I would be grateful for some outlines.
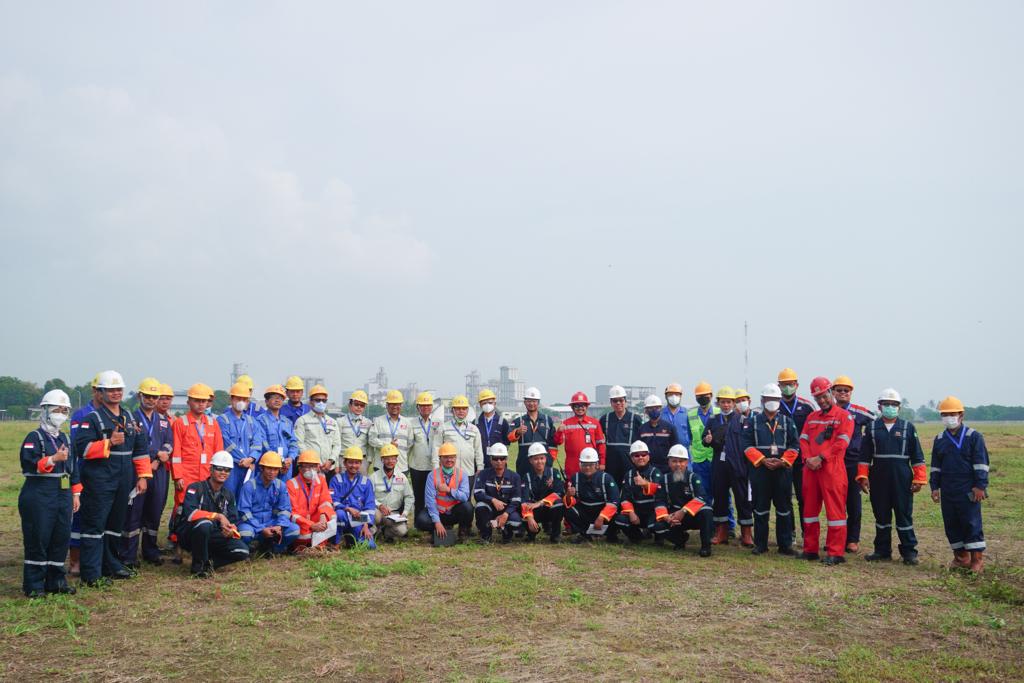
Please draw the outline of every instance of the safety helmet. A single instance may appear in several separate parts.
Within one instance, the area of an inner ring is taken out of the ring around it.
[[[791,368],[785,368],[778,373],[777,382],[798,381],[798,377],[796,372]]]
[[[686,447],[680,444],[674,444],[669,450],[667,456],[669,458],[685,459],[689,460],[689,455]]]
[[[229,395],[244,398],[250,398],[252,389],[250,386],[241,381],[238,381],[229,388]]]
[[[306,450],[299,454],[297,461],[298,465],[307,464],[320,465],[320,458],[316,451],[310,450]]]
[[[488,454],[491,458],[498,457],[508,457],[508,450],[504,443],[496,443],[491,445],[488,449]]]
[[[327,396],[329,395],[328,391],[326,387],[320,384],[315,384],[309,391],[308,395],[311,397],[317,395],[322,395]]]
[[[160,391],[159,396],[168,396],[173,397],[174,393],[173,389],[168,384],[160,383]]]
[[[356,390],[351,393],[349,399],[350,402],[355,401],[361,402],[365,404],[369,404],[369,398],[367,394],[364,390]]]
[[[819,376],[813,379],[811,383],[810,389],[812,396],[817,396],[829,391],[833,387],[830,381],[827,377]]]
[[[534,387],[530,387],[526,389],[524,396],[524,400],[541,400],[541,394],[538,388]]]
[[[191,399],[202,400],[210,400],[212,392],[212,390],[208,385],[201,383],[197,383],[190,386],[187,392],[187,397]]]
[[[570,402],[569,401],[570,405],[575,404],[581,404],[590,405],[590,401],[585,393],[580,390],[572,395]]]
[[[93,378],[91,382],[91,387],[94,389],[98,388],[99,379],[101,373],[96,373]]]
[[[380,449],[379,454],[380,458],[389,457],[399,457],[399,452],[398,447],[391,443],[387,443]]]
[[[269,386],[265,389],[264,394],[265,399],[271,395],[275,394],[284,397],[286,396],[285,389],[282,385],[277,384]]]
[[[286,390],[304,390],[305,386],[303,380],[298,376],[291,376],[286,379],[284,386]]]
[[[362,449],[357,445],[347,447],[343,454],[343,460],[354,460],[361,461],[365,458]]]
[[[694,390],[694,395],[696,396],[708,394],[713,394],[713,388],[711,384],[705,381],[700,381],[696,386]]]
[[[737,388],[734,393],[735,399],[746,398],[751,398],[749,392],[744,388]]]
[[[782,397],[781,389],[778,384],[772,383],[765,384],[761,392],[761,398],[770,398],[781,399]]]
[[[444,443],[439,447],[438,454],[439,457],[453,456],[457,456],[457,450],[454,444],[447,442],[449,443]]]
[[[666,394],[673,393],[683,394],[682,386],[677,383],[670,383],[665,389],[664,393]]]
[[[854,385],[851,378],[845,375],[839,375],[832,381],[832,386],[848,386],[852,390],[854,389]]]
[[[453,398],[451,404],[451,408],[469,408],[469,402],[467,397],[463,395],[458,395]]]
[[[57,406],[70,408],[71,406],[69,396],[63,390],[57,389],[52,389],[44,394],[40,402],[39,406]]]
[[[154,396],[159,396],[160,384],[158,380],[152,377],[147,377],[140,381],[137,391],[139,393]]]
[[[404,404],[404,397],[401,391],[393,389],[387,392],[386,397],[386,403],[393,404]]]
[[[275,451],[268,451],[262,455],[259,461],[259,465],[262,467],[282,468],[283,464],[280,454]]]
[[[945,413],[964,412],[964,405],[961,400],[951,395],[941,400],[938,405],[938,412]]]
[[[484,389],[479,392],[478,397],[478,403],[482,403],[488,400],[496,400],[496,395],[492,390],[488,389]]]
[[[243,374],[237,378],[236,383],[240,383],[248,387],[251,391],[254,387],[254,382],[251,377],[247,374]]]
[[[599,463],[599,458],[598,453],[593,447],[587,447],[582,449],[579,456],[579,463]]]
[[[663,405],[662,399],[656,395],[653,394],[646,397],[644,401],[644,408],[657,407],[662,407]]]
[[[422,392],[417,395],[415,402],[417,406],[432,406],[434,402],[434,398],[430,392]]]
[[[547,456],[548,452],[547,447],[543,443],[539,442],[535,442],[530,445],[528,452],[528,458],[531,458],[535,456],[540,455]]]
[[[726,399],[735,400],[736,396],[735,391],[732,387],[727,385],[722,385],[724,386],[719,387],[716,399]]]
[[[627,395],[625,389],[620,385],[613,385],[609,390],[609,400],[614,399],[626,398]]]
[[[883,401],[894,402],[902,405],[902,400],[898,391],[893,388],[884,388],[877,399],[879,403]]]
[[[630,455],[641,452],[645,453],[649,453],[649,447],[644,441],[640,440],[635,440],[630,446]]]
[[[215,453],[211,460],[211,467],[233,468],[234,464],[230,453],[222,450]]]
[[[100,372],[97,378],[96,388],[103,389],[125,389],[125,383],[121,375],[118,372],[111,370]]]

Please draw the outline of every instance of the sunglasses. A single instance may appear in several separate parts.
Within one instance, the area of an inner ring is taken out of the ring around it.
[[[211,469],[212,472],[227,473],[231,472],[231,468],[222,467],[218,466],[212,466]]]
[[[623,398],[613,398],[615,399],[611,399],[611,403],[625,403],[625,399]]]
[[[838,393],[851,393],[852,389],[845,387],[833,387],[833,392]]]

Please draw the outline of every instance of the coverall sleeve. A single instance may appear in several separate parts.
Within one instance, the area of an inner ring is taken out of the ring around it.
[[[414,516],[414,507],[415,499],[410,480],[407,486],[404,487],[403,506],[402,515],[411,520]]]
[[[837,459],[842,461],[845,457],[845,453],[851,442],[856,425],[852,416],[848,413],[840,419],[830,446],[828,460]]]
[[[654,494],[654,506],[667,506],[667,480],[665,475],[661,471],[656,469],[655,483],[657,483],[658,487]]]
[[[450,494],[452,498],[461,501],[468,501],[470,496],[469,485],[469,476],[464,474],[461,478],[458,489]]]
[[[171,467],[172,479],[178,480],[183,478],[182,463],[182,457],[183,431],[185,427],[183,423],[183,418],[178,418],[173,421],[171,429],[173,444],[171,456]]]
[[[484,469],[484,461],[482,445],[482,437],[479,431],[477,429],[474,440],[474,454],[475,470],[477,473]]]
[[[906,427],[907,431],[908,447],[913,475],[913,484],[924,484],[927,480],[926,467],[919,437],[913,424],[908,422]]]
[[[80,460],[92,459],[96,457],[106,457],[101,454],[105,450],[109,454],[109,441],[104,435],[97,413],[93,412],[86,416],[81,422],[75,438],[75,446],[74,451]]]
[[[341,462],[342,448],[341,433],[340,426],[336,422],[335,427],[329,434],[330,442],[330,454],[328,459],[332,460],[336,463]],[[363,455],[369,458],[369,452]]]
[[[694,498],[699,499],[706,504],[708,500],[707,492],[704,483],[696,473],[692,473],[691,482],[691,486]]]
[[[424,496],[425,506],[432,522],[436,523],[440,522],[439,514],[436,502],[436,491],[433,473],[426,478]]]
[[[27,434],[21,447],[20,456],[21,466],[23,472],[43,473],[51,473],[54,469],[54,464],[51,463],[43,448],[43,444],[36,431],[32,431]]]
[[[983,490],[987,489],[989,477],[989,456],[983,436],[980,432],[974,431],[971,447],[971,460],[973,468],[974,478],[974,486]]]
[[[692,435],[691,433],[688,418],[680,424],[676,424],[677,439],[679,444],[689,448],[692,442]],[[686,417],[686,413],[682,414]]]
[[[149,452],[149,436],[136,421],[135,424],[136,430],[133,442],[132,460],[135,471],[136,478],[152,478],[153,474]],[[133,422],[133,418],[129,415],[127,419]]]
[[[934,441],[931,455],[929,479],[929,486],[931,491],[935,491],[940,490],[942,459],[940,447],[940,440],[942,439],[944,432],[936,436]]]
[[[500,442],[507,446],[509,446],[511,442],[509,438],[510,426],[508,421],[503,418],[499,424],[499,438]]]
[[[246,447],[247,457],[252,457],[257,463],[264,452],[263,444],[265,440],[265,435],[261,420],[249,417],[247,419],[249,430],[251,433],[248,444],[245,444]],[[281,453],[283,459],[289,457],[286,453]]]
[[[293,429],[290,425],[286,425],[287,430],[284,435],[287,439],[287,456],[293,459],[297,458],[299,452],[298,447],[298,442]]]
[[[560,497],[564,495],[565,491],[565,482],[560,473],[556,470],[552,470],[552,480],[551,491]]]
[[[371,520],[373,519],[372,514],[376,509],[375,495],[374,488],[368,477],[363,476],[362,479],[362,487],[364,488],[363,503],[361,510],[363,512],[371,512]]]
[[[256,490],[252,483],[256,479],[251,479],[243,485],[240,490],[237,506],[238,515],[241,520],[253,526],[256,531],[262,530],[263,526],[256,519],[251,510],[251,504],[252,493]]]
[[[229,490],[226,494],[227,498],[227,511],[226,515],[228,519],[232,524],[237,526],[240,520],[239,514],[236,501],[232,493]]]
[[[224,445],[222,432],[215,420],[213,425],[214,431],[214,453],[221,450],[224,450]]]
[[[482,481],[483,477],[478,473],[474,481],[475,481],[473,495],[475,500],[484,502],[490,504],[493,499],[493,497],[487,494],[485,482]]]
[[[312,446],[307,439],[307,431],[305,421],[299,417],[293,424],[293,431],[297,446],[300,451],[313,450]]]
[[[368,434],[368,443],[371,448],[379,449],[391,442],[390,438],[381,437],[381,431],[378,427],[378,421],[374,419]]]
[[[287,525],[291,519],[292,508],[290,499],[283,481],[279,480],[274,480],[281,483],[274,485],[278,487],[274,510],[273,508],[274,525]]]
[[[201,519],[209,518],[209,514],[199,510],[199,483],[195,482],[187,487],[181,509],[179,514],[179,518],[193,524]]]

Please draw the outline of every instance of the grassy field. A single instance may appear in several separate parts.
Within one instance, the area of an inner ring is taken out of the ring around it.
[[[992,454],[991,487],[984,511],[989,553],[986,573],[978,578],[944,570],[950,556],[938,509],[923,492],[916,497],[916,520],[922,564],[918,567],[868,565],[859,555],[836,569],[770,554],[756,558],[734,543],[701,560],[692,546],[684,554],[652,547],[537,545],[430,547],[420,540],[322,559],[283,558],[228,567],[212,581],[190,581],[185,569],[168,564],[106,590],[81,590],[76,597],[27,601],[19,591],[23,555],[16,499],[22,483],[17,448],[30,423],[1,423],[0,432],[0,678],[8,680],[148,680],[168,678],[209,680],[480,681],[762,680],[839,681],[995,681],[1024,679],[1024,426],[981,425]],[[873,521],[865,499],[865,546],[873,536]],[[928,445],[938,426],[921,428]]]

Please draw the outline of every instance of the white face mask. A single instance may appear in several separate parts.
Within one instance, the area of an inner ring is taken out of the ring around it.
[[[780,401],[776,400],[771,400],[767,401],[764,401],[763,405],[764,409],[768,412],[773,413],[778,411],[780,407]]]
[[[681,397],[676,394],[671,394],[667,396],[667,400],[668,404],[672,407],[678,407],[681,402]]]
[[[236,401],[234,404],[235,411],[241,413],[245,411],[247,407],[247,402],[243,401]]]
[[[736,403],[736,408],[741,412],[746,412],[749,406],[749,401],[740,401]]]
[[[949,416],[943,416],[941,419],[945,426],[949,429],[954,429],[958,427],[960,422],[959,417],[960,416],[953,415]]]
[[[48,420],[53,427],[59,428],[69,417],[63,413],[57,412],[51,412],[48,416]]]
[[[312,481],[314,479],[316,472],[312,469],[307,469],[302,471],[302,477],[308,481]]]
[[[312,404],[312,408],[315,412],[320,413],[325,412],[326,408],[326,402],[317,402]]]
[[[495,405],[491,403],[486,403],[481,406],[483,412],[489,415],[495,411]]]
[[[732,414],[734,411],[734,409],[728,409],[730,410],[723,409],[721,410],[722,414],[727,416]]]

